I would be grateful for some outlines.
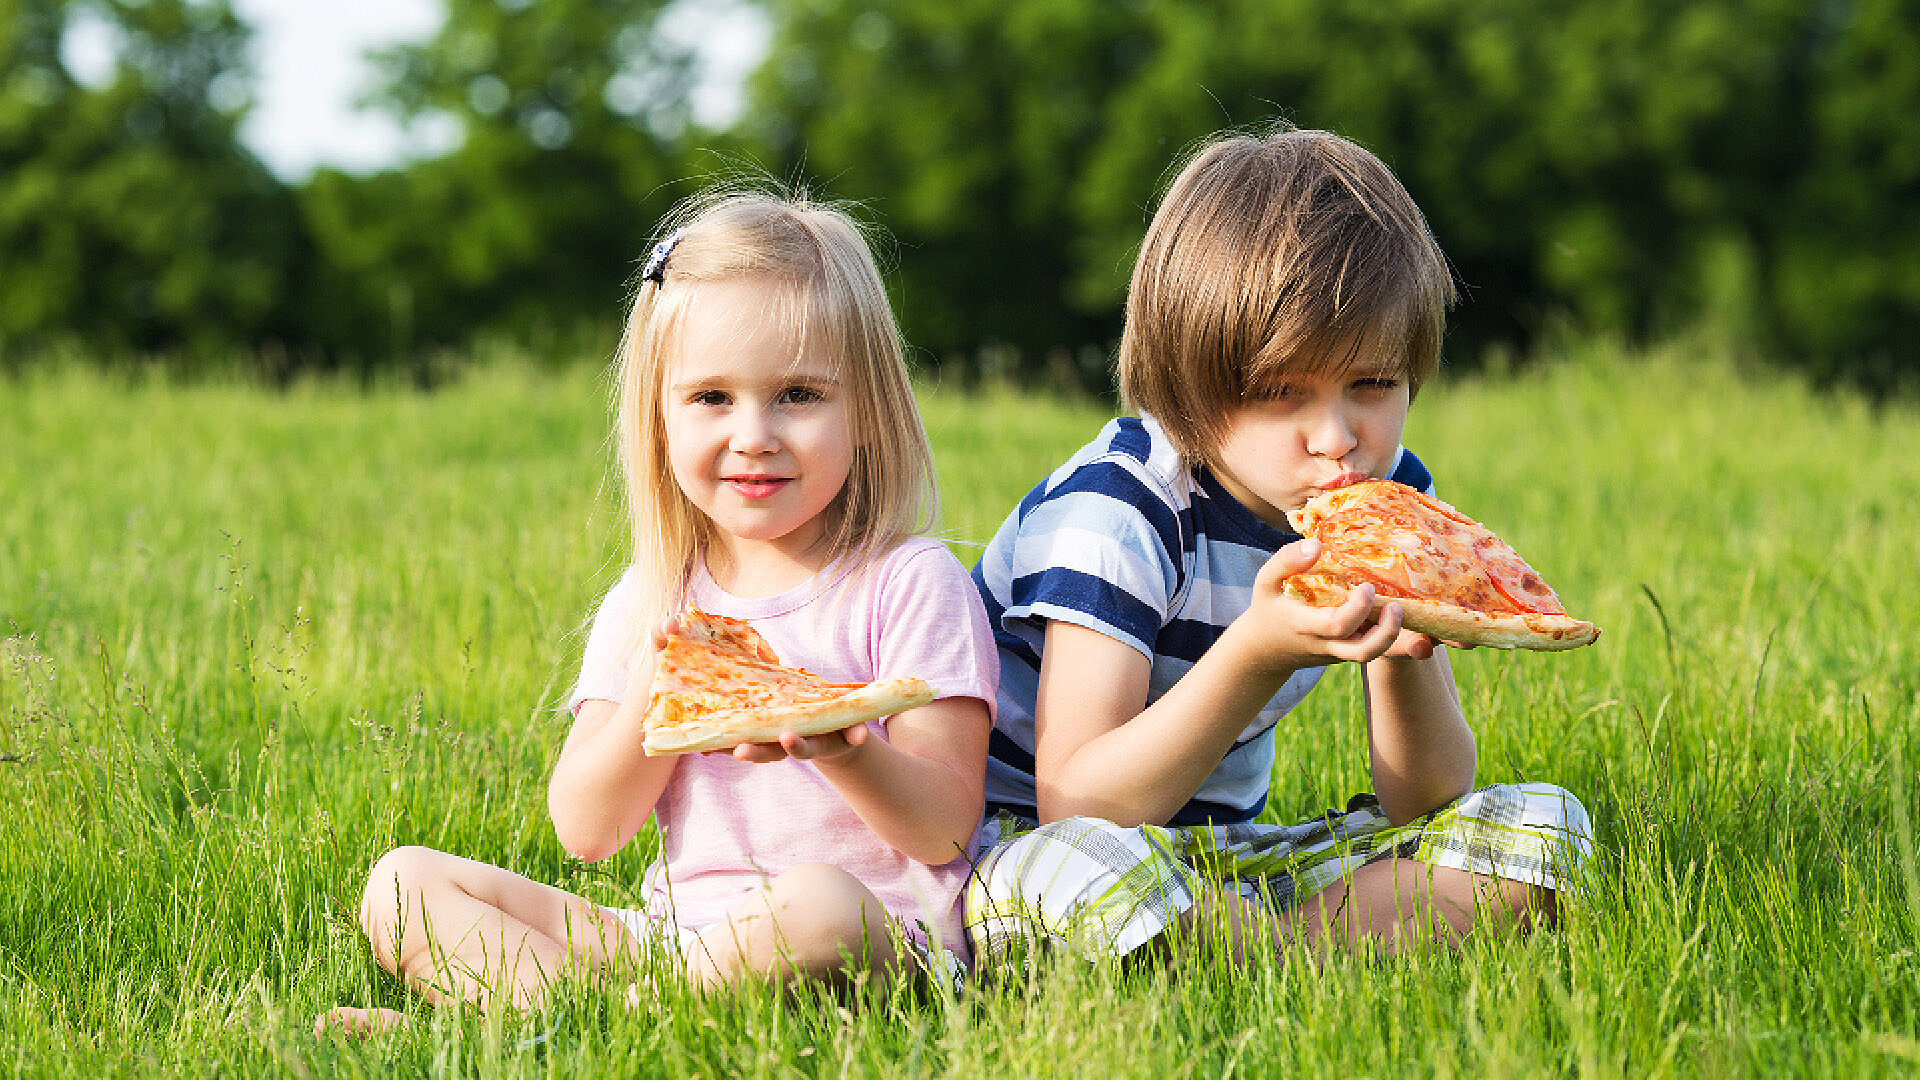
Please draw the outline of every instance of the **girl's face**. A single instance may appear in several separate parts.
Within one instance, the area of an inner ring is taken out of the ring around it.
[[[1266,397],[1235,409],[1212,471],[1229,493],[1262,520],[1284,530],[1292,528],[1285,515],[1323,491],[1362,479],[1383,477],[1394,461],[1410,405],[1410,386],[1395,367],[1358,364],[1344,371],[1302,375],[1287,379]]]
[[[819,340],[799,340],[768,313],[782,297],[770,286],[753,282],[699,283],[682,328],[679,352],[666,369],[662,409],[670,467],[681,490],[717,527],[717,539],[728,562],[736,566],[756,553],[775,553],[806,564],[825,534],[823,512],[845,485],[854,460],[846,386]]]

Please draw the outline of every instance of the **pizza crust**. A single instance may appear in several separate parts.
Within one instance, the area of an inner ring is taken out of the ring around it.
[[[924,680],[908,677],[872,682],[830,700],[774,706],[746,707],[709,713],[695,718],[679,719],[672,696],[657,697],[646,719],[645,752],[650,756],[700,752],[727,748],[741,744],[775,742],[784,733],[811,735],[829,733],[927,704],[935,699],[935,692]]]
[[[1388,604],[1397,603],[1403,608],[1403,626],[1446,642],[1506,649],[1521,648],[1542,651],[1568,650],[1590,644],[1601,634],[1598,625],[1561,614],[1528,613],[1500,614],[1474,611],[1454,605],[1424,600],[1387,596],[1376,592],[1373,611],[1377,617]],[[1307,572],[1288,579],[1283,589],[1289,596],[1315,607],[1334,607],[1346,601],[1351,587],[1322,574]]]

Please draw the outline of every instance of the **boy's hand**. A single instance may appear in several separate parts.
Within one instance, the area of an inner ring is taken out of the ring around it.
[[[1425,660],[1432,657],[1439,646],[1444,645],[1450,648],[1463,650],[1476,648],[1479,646],[1434,638],[1430,635],[1413,630],[1403,630],[1393,644],[1383,656]]]
[[[1403,611],[1398,603],[1385,604],[1377,618],[1372,613],[1376,590],[1366,583],[1352,590],[1344,603],[1334,608],[1315,608],[1284,595],[1283,587],[1287,578],[1310,569],[1317,560],[1321,546],[1317,540],[1303,539],[1280,549],[1263,566],[1255,581],[1256,605],[1265,600],[1274,605],[1292,605],[1293,627],[1309,636],[1308,649],[1317,649],[1315,642],[1324,644],[1327,651],[1311,653],[1333,659],[1363,662],[1384,656],[1421,660],[1431,658],[1438,644],[1463,649],[1475,646],[1443,641],[1402,627]]]
[[[1278,665],[1296,670],[1332,661],[1366,662],[1387,654],[1396,647],[1405,650],[1401,655],[1416,656],[1424,641],[1425,655],[1431,656],[1432,642],[1425,634],[1402,633],[1400,605],[1388,603],[1376,618],[1373,612],[1376,591],[1366,583],[1352,590],[1344,603],[1335,608],[1315,608],[1283,593],[1285,579],[1312,568],[1322,550],[1319,541],[1306,538],[1280,548],[1263,566],[1255,578],[1253,602],[1243,619],[1248,619],[1259,647]]]

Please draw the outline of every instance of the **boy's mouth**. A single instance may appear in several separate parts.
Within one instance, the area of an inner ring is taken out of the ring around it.
[[[1370,478],[1365,473],[1352,470],[1348,470],[1319,485],[1319,489],[1324,492],[1331,491],[1362,482]]]
[[[766,499],[778,494],[793,478],[763,475],[737,475],[723,477],[722,482],[742,497],[752,500]]]

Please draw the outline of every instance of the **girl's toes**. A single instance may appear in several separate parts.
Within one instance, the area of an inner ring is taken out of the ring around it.
[[[325,1011],[317,1016],[314,1025],[315,1037],[321,1037],[331,1030],[356,1038],[363,1038],[399,1029],[406,1026],[408,1022],[403,1013],[387,1008],[363,1008],[342,1006]]]

